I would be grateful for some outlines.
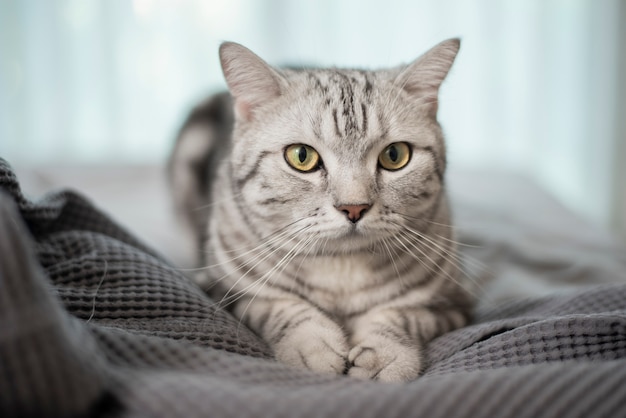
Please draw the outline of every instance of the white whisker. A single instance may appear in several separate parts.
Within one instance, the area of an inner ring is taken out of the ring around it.
[[[474,292],[467,288],[459,279],[452,276],[445,268],[430,257],[425,251],[420,248],[410,239],[410,235],[404,231],[400,231],[400,236],[395,236],[396,239],[406,251],[408,255],[417,260],[433,274],[441,273],[451,281],[460,287],[464,288],[474,296],[478,296]],[[407,243],[429,261],[432,266],[428,266],[423,260],[412,252],[406,245]],[[402,241],[401,237],[406,239],[406,244]],[[454,263],[455,268],[458,269],[458,265]],[[434,269],[435,266],[437,270]]]
[[[260,264],[265,261],[270,257],[295,239],[297,234],[311,228],[311,226],[302,228],[289,239],[260,259],[241,276],[237,280],[230,288],[222,298],[222,300],[218,303],[228,302],[227,305],[232,303],[248,291],[250,287],[255,285],[255,283],[262,279],[267,273],[266,273],[260,278],[255,280],[250,284],[233,294],[230,294],[231,290],[235,289],[244,278],[246,278],[249,273]],[[287,255],[291,253],[293,248],[288,251]],[[273,271],[276,267],[276,265],[269,271]],[[232,276],[232,273],[227,273],[227,275]]]
[[[244,309],[240,316],[240,320],[239,325],[245,316],[250,306],[259,293],[272,278],[275,273],[280,275],[288,265],[298,254],[301,247],[306,247],[313,237],[309,237],[300,241],[295,245],[269,270],[258,279],[253,282],[253,286],[248,290],[251,290],[258,285],[258,288]],[[237,333],[239,332],[239,326],[238,328]]]
[[[192,208],[190,210],[194,212],[203,210],[208,209],[218,204],[229,201],[232,201],[243,196],[243,192],[238,192],[233,194],[226,197],[220,199],[214,200],[207,204]]]
[[[453,243],[458,246],[462,247],[473,248],[484,248],[484,246],[465,243],[460,241],[445,237],[441,235],[437,234],[435,234],[435,236],[443,240]]]
[[[381,240],[382,245],[393,264],[393,266],[397,276],[400,277],[400,274],[395,261],[395,258],[392,253],[389,247],[389,245],[386,238],[385,238]]]
[[[487,266],[483,263],[477,260],[473,259],[469,257],[462,257],[455,251],[451,251],[427,236],[427,235],[420,232],[411,228],[405,226],[405,231],[409,232],[415,236],[420,240],[425,241],[424,244],[431,244],[427,245],[432,249],[436,249],[439,254],[445,254],[451,257],[456,261],[460,263],[464,262],[470,264],[474,267],[485,270],[488,270]],[[457,245],[457,242],[453,240],[446,240],[454,245]]]

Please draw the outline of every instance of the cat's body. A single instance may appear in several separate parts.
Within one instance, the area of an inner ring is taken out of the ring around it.
[[[458,51],[458,40],[449,40],[437,46],[409,66],[383,71],[325,69],[296,71],[274,69],[238,44],[224,44],[220,51],[224,73],[234,100],[222,95],[204,105],[186,122],[170,165],[176,199],[206,256],[205,285],[220,305],[231,308],[237,316],[271,344],[279,361],[318,371],[400,382],[417,377],[423,365],[423,346],[434,337],[466,323],[470,305],[461,280],[444,184],[445,150],[442,132],[436,118],[438,90]]]

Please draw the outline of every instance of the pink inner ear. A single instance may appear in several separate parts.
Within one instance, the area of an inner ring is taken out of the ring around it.
[[[235,111],[237,116],[242,119],[246,121],[250,121],[252,118],[252,106],[247,102],[243,100],[237,99],[235,101]]]
[[[417,88],[414,86],[406,85],[404,89],[414,96],[419,102],[423,106],[428,108],[428,113],[435,118],[438,110],[438,87],[435,85],[430,85],[420,86]]]

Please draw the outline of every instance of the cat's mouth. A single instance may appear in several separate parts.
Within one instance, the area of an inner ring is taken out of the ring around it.
[[[389,234],[389,230],[382,230],[377,228],[367,227],[358,223],[352,224],[346,225],[336,226],[323,231],[318,231],[315,242],[312,249],[304,250],[309,254],[323,254],[330,255],[359,253],[370,250],[375,247]]]
[[[362,227],[361,227],[356,223],[349,222],[346,225],[343,229],[342,236],[345,237],[361,237],[365,236],[365,232],[364,232]]]
[[[357,224],[351,223],[338,230],[334,238],[339,243],[345,244],[350,246],[354,245],[358,247],[369,245],[372,243],[373,236],[371,232]]]

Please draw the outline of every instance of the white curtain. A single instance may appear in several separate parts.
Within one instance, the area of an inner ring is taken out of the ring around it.
[[[453,35],[462,37],[462,51],[442,91],[440,119],[448,136],[451,166],[490,170],[512,170],[525,174],[556,194],[564,203],[597,222],[607,224],[614,204],[616,132],[620,10],[619,0],[265,0],[0,0],[0,155],[12,161],[31,163],[67,161],[94,162],[162,162],[171,146],[174,133],[188,108],[202,96],[223,86],[216,50],[222,40],[235,40],[248,46],[272,63],[381,67],[409,61],[436,43]]]

